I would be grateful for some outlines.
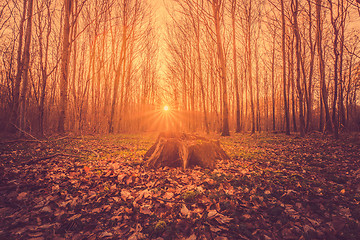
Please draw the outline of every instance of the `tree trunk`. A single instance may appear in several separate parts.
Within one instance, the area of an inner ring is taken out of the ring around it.
[[[255,127],[256,123],[255,118],[255,112],[253,88],[252,67],[252,55],[251,42],[251,38],[252,30],[251,32],[252,14],[252,1],[249,1],[249,5],[248,8],[246,7],[245,17],[246,25],[245,39],[246,43],[246,47],[245,51],[246,53],[246,57],[248,80],[249,91],[250,95],[251,125],[251,132],[255,134]]]
[[[71,121],[71,125],[70,129],[75,130],[76,130],[76,124],[81,120],[76,118],[77,114],[78,102],[78,94],[76,90],[77,69],[76,67],[77,65],[77,41],[74,41],[72,53],[72,76],[71,81],[73,100],[73,121]],[[76,13],[72,15],[73,20],[72,21],[74,25],[72,31],[72,35],[71,39],[75,39],[77,34],[78,25],[75,16],[78,10],[78,3],[76,0],[74,4],[74,13]]]
[[[293,39],[294,35],[293,34],[291,40],[290,38],[290,42],[289,49],[290,53],[288,64],[289,62],[289,72],[290,72],[289,76],[289,80],[288,84],[290,85],[291,93],[291,99],[292,115],[293,131],[296,132],[297,132],[296,112],[296,99],[295,95],[296,89],[295,91],[294,72],[294,46],[293,42],[294,38]],[[290,96],[290,89],[288,93]],[[287,103],[290,104],[290,101]]]
[[[339,31],[340,29],[340,37],[339,42],[340,40],[339,53],[339,94],[338,107],[339,123],[339,127],[342,128],[346,128],[345,113],[344,100],[345,76],[344,78],[343,67],[344,63],[343,63],[345,43],[344,44],[345,38],[345,23],[347,14],[345,9],[344,8],[344,2],[342,2],[340,7],[341,11],[340,25],[341,24]]]
[[[324,106],[325,116],[325,131],[332,131],[332,125],[330,117],[329,109],[328,104],[328,93],[325,81],[325,65],[323,52],[322,39],[322,25],[321,23],[322,19],[321,15],[322,7],[322,0],[316,0],[316,8],[317,16],[316,20],[317,24],[317,46],[318,54],[319,66],[320,84],[320,88],[323,106]]]
[[[339,66],[338,68],[339,62],[339,53],[338,46],[339,34],[339,30],[337,26],[337,21],[339,21],[339,19],[334,19],[333,6],[331,1],[329,1],[330,5],[331,21],[333,28],[334,32],[333,51],[335,59],[334,62],[334,91],[332,105],[332,121],[334,130],[334,134],[336,139],[339,137],[338,132],[338,130],[337,107],[336,109],[338,94],[338,88],[339,72],[338,74]]]
[[[295,35],[295,45],[297,65],[296,70],[297,73],[296,80],[297,89],[299,101],[299,118],[300,126],[299,128],[300,132],[300,136],[305,136],[305,126],[303,108],[303,95],[301,83],[301,40],[298,27],[298,0],[294,0],[293,2],[294,6],[293,13],[294,20],[294,24],[293,28]]]
[[[40,134],[43,135],[44,133],[44,127],[45,105],[45,99],[47,94],[46,87],[47,89],[48,72],[47,74],[49,51],[49,46],[51,30],[51,19],[50,21],[51,15],[50,4],[47,4],[47,26],[46,41],[44,47],[43,44],[42,31],[40,31],[39,38],[39,51],[40,57],[41,79],[41,91],[39,105],[39,120],[38,118],[39,130]],[[43,53],[43,46],[45,49],[45,53]],[[40,16],[39,14],[39,18],[40,20]],[[38,27],[41,28],[41,26]]]
[[[276,129],[276,123],[275,106],[275,94],[276,96],[275,89],[275,36],[273,40],[272,54],[271,71],[271,79],[272,97],[272,130],[275,131]]]
[[[234,77],[234,82],[235,94],[236,114],[235,112],[236,118],[236,127],[235,132],[237,132],[237,133],[241,131],[240,118],[240,107],[239,90],[239,86],[238,81],[239,81],[238,77],[237,60],[237,55],[236,36],[236,15],[235,17],[237,2],[238,1],[234,0],[232,2],[231,10],[232,24],[232,30],[233,50],[233,57]]]
[[[200,26],[199,11],[197,11],[197,16],[196,23],[194,23],[194,28],[196,36],[196,48],[198,64],[199,76],[200,91],[201,91],[202,102],[204,122],[206,133],[209,133],[209,129],[207,115],[206,101],[204,84],[203,81],[202,62],[200,48]]]
[[[213,14],[215,27],[217,44],[218,56],[220,64],[220,76],[222,87],[222,103],[223,107],[222,116],[222,136],[229,136],[230,134],[229,130],[228,109],[227,83],[226,65],[224,52],[222,40],[222,35],[220,29],[220,9],[222,4],[222,0],[213,0],[212,3]]]
[[[282,26],[282,56],[283,70],[282,68],[283,74],[283,89],[284,103],[285,123],[286,131],[286,135],[290,135],[290,127],[289,110],[287,98],[287,90],[286,71],[286,54],[285,50],[286,36],[286,29],[284,4],[284,0],[281,0],[281,6]]]
[[[33,0],[29,0],[28,2],[27,19],[27,24],[25,36],[25,41],[23,57],[23,81],[21,94],[20,105],[20,129],[25,129],[26,127],[26,119],[27,103],[28,83],[29,73],[30,53],[31,37],[32,31],[32,27],[33,5]]]
[[[70,27],[71,29],[70,20],[70,15],[72,11],[73,0],[64,0],[64,4],[65,12],[63,36],[62,45],[62,52],[61,67],[60,90],[60,113],[58,125],[58,131],[62,133],[65,132],[65,124],[66,114],[68,102],[68,77],[70,57],[71,53],[70,42]]]
[[[256,129],[259,133],[261,130],[261,123],[260,104],[260,86],[259,81],[260,83],[259,74],[259,67],[258,48],[258,42],[256,39],[255,44],[255,56],[256,65],[255,63],[256,73],[255,77],[256,91]]]
[[[119,87],[120,83],[120,76],[123,80],[123,77],[121,77],[121,71],[124,71],[125,67],[122,66],[125,65],[126,51],[127,41],[127,22],[126,11],[127,9],[126,0],[124,0],[123,18],[122,41],[121,51],[120,58],[115,74],[115,79],[114,84],[113,95],[111,105],[110,115],[109,122],[109,133],[113,133],[114,130],[113,125],[113,121],[115,112],[115,108],[118,96]]]
[[[313,100],[313,92],[312,88],[313,80],[313,71],[314,67],[315,51],[315,44],[313,44],[312,31],[313,26],[312,15],[312,4],[310,0],[308,0],[309,10],[309,37],[310,57],[309,80],[308,86],[307,105],[307,110],[306,127],[306,131],[308,131],[312,129],[311,122],[312,122],[312,118],[313,112],[312,114]]]
[[[27,4],[27,0],[24,0],[23,5],[23,10],[22,17],[20,22],[19,31],[19,39],[17,55],[17,72],[15,82],[13,97],[13,110],[11,120],[12,124],[19,126],[20,118],[19,120],[20,102],[20,90],[22,79],[24,66],[23,65],[23,49],[22,49],[24,39],[23,38],[24,25],[26,17]],[[16,131],[16,128],[12,128],[12,130]]]

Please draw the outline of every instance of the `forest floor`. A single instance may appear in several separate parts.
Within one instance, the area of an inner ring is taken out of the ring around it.
[[[155,170],[145,169],[142,159],[143,154],[157,139],[148,135],[116,135],[55,138],[42,141],[0,140],[0,239],[208,239],[357,239],[360,235],[360,135],[348,135],[337,141],[330,137],[317,133],[301,138],[295,135],[264,134],[234,134],[230,137],[220,138],[221,144],[232,159],[218,162],[214,171],[198,168],[184,170],[179,168],[162,168]]]

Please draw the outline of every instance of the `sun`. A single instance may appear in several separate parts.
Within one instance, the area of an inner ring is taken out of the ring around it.
[[[167,105],[166,104],[163,108],[164,111],[169,111],[169,106]]]

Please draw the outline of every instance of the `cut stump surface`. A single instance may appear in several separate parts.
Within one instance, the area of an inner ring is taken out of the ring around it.
[[[183,167],[184,169],[195,166],[199,166],[205,168],[214,169],[215,167],[216,160],[225,160],[230,158],[221,147],[219,141],[211,140],[196,135],[173,132],[162,132],[153,146],[148,150],[144,156],[144,160],[146,161],[146,166],[150,168],[156,168],[168,166],[169,167]]]

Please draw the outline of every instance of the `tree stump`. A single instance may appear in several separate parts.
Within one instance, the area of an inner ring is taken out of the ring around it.
[[[174,132],[161,132],[155,143],[145,154],[143,159],[146,161],[146,166],[150,168],[157,168],[166,166],[171,167],[183,167],[184,169],[195,166],[199,166],[204,168],[215,169],[215,160],[222,160],[229,159],[229,157],[221,147],[219,141],[211,140],[196,135]]]

